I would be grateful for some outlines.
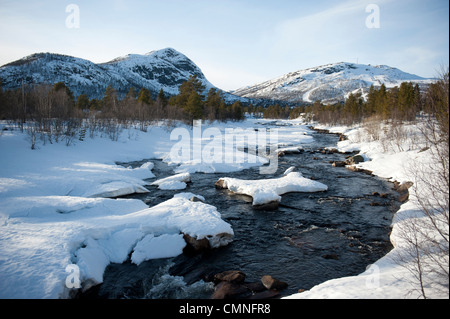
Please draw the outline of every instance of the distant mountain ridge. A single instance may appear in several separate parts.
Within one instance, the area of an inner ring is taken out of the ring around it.
[[[19,60],[12,62],[0,67],[0,78],[5,89],[14,89],[22,87],[22,81],[27,84],[47,83],[52,84],[63,81],[76,95],[86,94],[91,98],[101,98],[110,84],[121,94],[126,94],[131,86],[137,89],[144,88],[148,89],[155,96],[162,90],[168,95],[177,95],[179,86],[191,76],[196,76],[205,87],[205,93],[212,88],[217,88],[207,80],[199,67],[183,54],[171,48],[161,50],[153,51],[144,55],[132,54],[117,58],[109,62],[97,64],[87,60],[60,54],[46,53],[36,53]],[[230,101],[239,100],[244,101],[247,100],[224,92],[225,98]]]
[[[383,83],[389,88],[397,86],[406,81],[425,86],[434,81],[384,65],[376,66],[344,62],[334,63],[289,73],[280,77],[255,85],[241,88],[232,92],[226,92],[210,83],[197,65],[183,54],[172,48],[166,48],[142,55],[132,54],[117,58],[105,63],[96,64],[87,60],[65,55],[49,53],[36,53],[0,67],[0,79],[4,89],[16,89],[22,87],[22,82],[29,84],[64,82],[76,95],[86,94],[91,98],[102,98],[107,87],[111,85],[122,95],[126,94],[131,87],[149,89],[155,98],[162,88],[166,95],[176,95],[181,84],[192,76],[196,76],[205,87],[204,95],[212,88],[222,91],[227,102],[240,101],[246,103],[261,104],[280,103],[293,105],[311,103],[319,99],[326,104],[341,102],[351,93],[361,93],[364,97],[371,85],[379,86]]]
[[[396,86],[400,86],[401,82],[412,82],[421,85],[426,85],[432,82],[432,79],[426,79],[413,74],[406,73],[398,69],[384,65],[376,66],[343,62],[339,62],[289,73],[280,77],[255,85],[238,89],[232,93],[245,98],[260,99],[268,99],[293,103],[312,103],[317,100],[319,100],[326,104],[341,102],[351,93],[357,93],[366,94],[371,85],[378,87],[384,83],[387,88]]]

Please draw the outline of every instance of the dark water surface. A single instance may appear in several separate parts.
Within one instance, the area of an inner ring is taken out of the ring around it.
[[[232,225],[235,234],[233,242],[227,246],[201,254],[193,255],[184,254],[175,258],[147,261],[138,266],[129,263],[108,265],[104,275],[104,283],[85,293],[83,297],[98,298],[154,298],[159,299],[190,298],[209,298],[214,286],[206,281],[214,274],[228,270],[240,270],[247,274],[247,282],[258,281],[265,275],[270,275],[290,284],[282,295],[290,295],[301,289],[308,289],[330,279],[360,274],[372,263],[388,253],[392,248],[389,238],[393,214],[400,208],[390,182],[361,173],[352,172],[345,168],[333,167],[329,161],[343,161],[346,155],[337,153],[325,154],[317,150],[324,147],[335,147],[338,137],[332,134],[314,133],[315,143],[303,146],[304,153],[287,155],[279,159],[279,169],[275,175],[260,175],[258,168],[228,174],[192,174],[192,181],[184,191],[204,196],[208,204],[216,206],[223,219]],[[278,177],[290,166],[295,166],[305,177],[316,180],[328,186],[328,191],[315,193],[292,193],[283,195],[280,207],[274,211],[255,210],[251,204],[251,198],[233,194],[226,190],[216,190],[214,184],[221,177],[234,177],[244,179],[261,179]],[[149,185],[150,193],[128,196],[145,201],[150,207],[172,198],[178,191],[164,191]],[[153,171],[157,179],[173,175],[173,169],[160,161],[151,160],[156,164]],[[376,192],[385,196],[372,195]]]

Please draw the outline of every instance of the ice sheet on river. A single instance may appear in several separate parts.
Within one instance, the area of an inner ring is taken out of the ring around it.
[[[294,168],[290,167],[282,177],[273,179],[249,180],[245,180],[234,178],[227,178],[227,177],[219,179],[218,185],[223,188],[227,188],[234,193],[247,195],[253,197],[253,205],[255,206],[267,204],[271,202],[281,202],[281,197],[280,195],[291,192],[316,192],[325,191],[329,188],[322,183],[305,178],[300,172],[293,172]]]

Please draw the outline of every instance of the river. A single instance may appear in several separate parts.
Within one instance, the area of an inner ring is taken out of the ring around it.
[[[343,167],[332,167],[331,161],[345,161],[346,154],[322,152],[325,147],[335,147],[338,140],[337,135],[313,132],[314,142],[303,146],[304,150],[301,154],[288,154],[280,158],[278,171],[272,176],[260,175],[258,168],[224,174],[192,174],[192,180],[185,191],[204,196],[208,204],[216,206],[223,219],[232,225],[235,234],[233,242],[227,246],[199,254],[184,254],[170,259],[150,260],[137,266],[129,262],[109,265],[105,271],[103,283],[84,293],[81,298],[124,298],[181,299],[210,298],[214,287],[210,280],[214,274],[228,270],[239,270],[245,273],[247,282],[258,282],[263,275],[271,275],[289,284],[288,288],[282,291],[282,296],[297,293],[299,289],[307,290],[318,284],[331,279],[360,274],[371,264],[388,253],[392,248],[389,237],[393,215],[401,207],[391,183],[379,178],[365,174],[353,172]],[[295,166],[305,177],[316,180],[328,186],[328,191],[316,193],[292,193],[283,195],[279,208],[273,211],[255,210],[251,204],[251,198],[233,194],[226,190],[218,190],[213,186],[220,177],[234,177],[244,179],[256,179],[278,177],[290,166]],[[150,193],[133,195],[128,197],[142,200],[151,207],[173,197],[176,191],[164,191],[151,186]],[[173,175],[173,168],[160,161],[152,160],[155,164],[153,171],[158,179]],[[126,165],[138,166],[143,162],[134,162]]]

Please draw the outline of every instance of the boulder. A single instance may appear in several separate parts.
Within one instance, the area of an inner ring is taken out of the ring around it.
[[[414,183],[409,181],[401,184],[398,183],[394,184],[394,187],[396,191],[400,193],[404,193],[408,192],[409,188],[411,188],[412,187]]]
[[[228,188],[224,186],[225,182],[223,181],[225,180],[219,179],[215,184],[216,189],[225,189]]]
[[[404,203],[408,201],[409,199],[409,193],[405,193],[403,194],[398,197],[398,201],[402,203]]]
[[[409,188],[410,188],[415,184],[412,182],[408,181],[404,183],[400,184],[398,181],[394,182],[394,190],[395,190],[401,195],[398,197],[398,201],[402,203],[403,203],[409,200]]]
[[[184,249],[188,252],[199,252],[204,251],[210,249],[210,244],[208,239],[206,238],[200,239],[200,240],[191,236],[187,234],[183,234],[183,237],[187,244],[186,248]]]
[[[347,162],[345,161],[334,161],[332,164],[333,167],[345,167],[347,164]]]
[[[365,169],[359,168],[353,165],[349,166],[347,166],[347,170],[348,169],[354,172],[359,172],[363,173],[367,175],[373,175],[373,172],[369,170]]]
[[[208,236],[209,244],[210,247],[212,248],[216,248],[228,245],[229,243],[233,241],[233,235],[228,233],[220,233],[214,236]]]
[[[363,156],[359,155],[354,155],[356,156],[353,156],[347,159],[346,162],[348,165],[352,165],[360,163],[365,161]]]
[[[200,202],[204,203],[204,201],[198,197],[196,196],[194,196],[190,198],[190,201],[193,202]]]
[[[288,284],[285,282],[279,280],[269,275],[266,275],[261,278],[261,280],[262,284],[269,290],[275,290],[279,291],[284,289],[288,287]]]
[[[243,283],[245,280],[246,276],[243,272],[236,270],[230,270],[232,271],[227,271],[214,275],[214,279],[213,279],[215,283],[223,282],[224,281],[232,283],[239,284]]]
[[[215,290],[211,298],[214,299],[229,299],[244,298],[250,296],[251,294],[250,290],[248,290],[245,286],[233,283],[227,281],[223,281],[216,285]]]

